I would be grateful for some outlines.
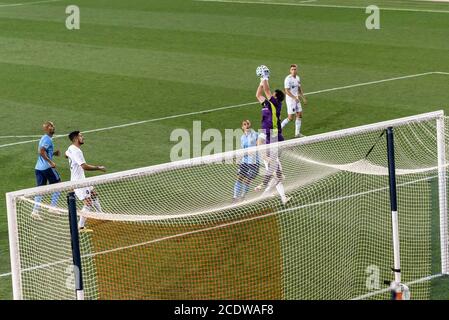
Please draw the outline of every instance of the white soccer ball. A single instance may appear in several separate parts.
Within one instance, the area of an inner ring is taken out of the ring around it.
[[[270,72],[268,67],[264,65],[261,65],[256,68],[256,75],[261,78],[263,77],[268,79]]]

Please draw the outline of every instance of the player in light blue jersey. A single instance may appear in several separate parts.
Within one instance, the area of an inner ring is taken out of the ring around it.
[[[245,154],[239,166],[237,180],[234,187],[233,203],[244,199],[245,195],[248,193],[251,183],[257,175],[259,171],[259,164],[258,153],[252,154]],[[242,129],[244,133],[241,138],[241,148],[245,149],[256,146],[258,138],[258,133],[251,129],[251,122],[248,120],[244,120],[242,123]]]
[[[55,125],[50,121],[48,121],[43,124],[43,129],[45,133],[39,141],[38,150],[38,158],[35,167],[35,173],[37,186],[40,186],[57,183],[61,181],[59,173],[56,170],[56,165],[53,160],[53,156],[60,156],[60,150],[55,151],[52,139],[55,132]],[[35,203],[32,214],[32,217],[39,220],[43,220],[39,213],[42,196],[35,196]],[[55,207],[57,203],[60,193],[56,191],[51,198],[51,206]]]

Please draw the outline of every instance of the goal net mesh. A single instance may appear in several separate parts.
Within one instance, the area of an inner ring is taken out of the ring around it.
[[[267,195],[254,190],[267,172],[262,160],[259,172],[244,200],[233,204],[232,199],[238,168],[245,153],[239,151],[217,156],[117,173],[77,184],[54,185],[44,191],[25,193],[15,199],[15,214],[17,221],[18,257],[21,295],[24,299],[75,299],[75,294],[66,195],[76,187],[94,187],[101,205],[101,213],[85,210],[81,201],[77,203],[78,215],[88,217],[86,226],[94,232],[80,233],[80,241],[85,299],[351,299],[356,298],[389,299],[384,280],[393,281],[393,248],[385,135],[380,137],[385,127],[363,132],[329,135],[324,139],[309,137],[288,141],[279,145],[277,152],[284,176],[282,182],[291,200],[284,206],[275,188]],[[410,284],[412,299],[429,299],[431,292],[431,283],[422,279],[439,272],[439,229],[437,129],[436,118],[424,121],[411,122],[394,127],[402,282]],[[36,195],[43,196],[40,208],[41,221],[31,218]],[[55,191],[61,192],[56,209],[50,210],[51,197]],[[247,151],[264,159],[267,151],[264,146]]]

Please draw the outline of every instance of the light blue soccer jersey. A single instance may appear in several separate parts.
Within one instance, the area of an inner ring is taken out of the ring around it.
[[[249,133],[247,134],[243,134],[241,138],[241,148],[245,149],[248,148],[253,147],[257,145],[258,133],[251,129]],[[250,155],[246,153],[242,160],[242,163],[251,164],[256,164],[258,161],[258,156],[259,155],[255,154]]]
[[[48,162],[40,155],[40,151],[43,147],[46,151],[47,155],[49,159],[53,160],[54,145],[51,137],[47,135],[43,135],[39,142],[38,151],[38,157],[37,162],[35,168],[37,170],[46,170],[51,167],[50,166]]]

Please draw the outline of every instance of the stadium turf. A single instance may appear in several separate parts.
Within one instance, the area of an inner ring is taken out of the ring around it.
[[[376,1],[381,8],[392,9],[381,11],[381,29],[369,31],[365,28],[365,8],[371,1],[341,0],[337,1],[321,0],[305,5],[296,6],[284,5],[295,1],[271,1],[272,4],[202,2],[186,0],[154,1],[83,0],[47,2],[25,5],[32,0],[0,0],[0,113],[2,125],[0,131],[0,194],[33,186],[37,144],[33,138],[2,138],[6,136],[39,135],[42,121],[54,120],[59,135],[77,129],[84,131],[101,128],[108,130],[86,133],[85,155],[88,163],[103,164],[112,172],[170,161],[170,132],[177,128],[192,129],[192,120],[202,120],[202,128],[238,128],[242,119],[251,119],[257,129],[260,116],[259,106],[252,104],[199,114],[200,111],[253,102],[257,82],[255,71],[256,65],[265,64],[271,68],[271,87],[281,87],[291,63],[299,63],[299,71],[309,102],[304,111],[303,134],[308,135],[442,109],[449,113],[449,47],[449,4],[423,1]],[[12,298],[5,199],[0,199],[0,299]],[[81,30],[70,31],[65,28],[65,8],[70,4],[79,5],[81,12]],[[449,281],[445,279],[432,282],[431,298],[448,299]],[[69,179],[69,170],[64,158],[55,160],[64,181]],[[64,151],[69,145],[68,138],[55,138],[55,147]],[[119,129],[110,127],[152,119],[156,120]],[[285,131],[286,138],[293,138],[294,125],[290,124]],[[392,80],[378,83],[369,82],[386,79]]]

